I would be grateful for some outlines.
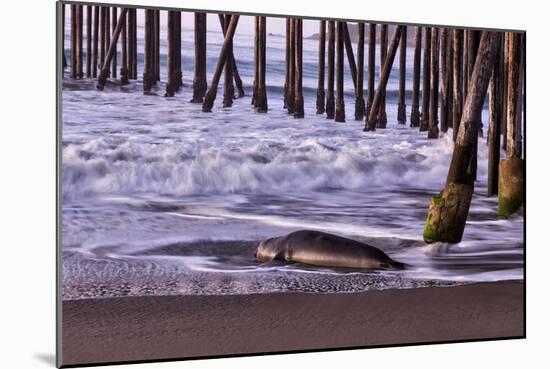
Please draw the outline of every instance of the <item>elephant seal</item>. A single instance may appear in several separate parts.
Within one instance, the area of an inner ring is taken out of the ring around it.
[[[361,269],[382,269],[386,270],[403,269],[406,265],[392,259],[382,251],[372,246],[347,238],[322,232],[309,230],[300,230],[284,236],[271,238],[262,241],[257,248],[255,256],[259,261],[264,262],[275,260],[281,260],[318,266],[329,267]]]

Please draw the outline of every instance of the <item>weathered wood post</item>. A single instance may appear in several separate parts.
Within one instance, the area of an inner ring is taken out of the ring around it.
[[[98,90],[103,90],[104,86],[109,75],[109,69],[112,62],[113,57],[116,52],[116,46],[121,32],[126,20],[127,9],[122,8],[115,30],[112,35],[112,39],[107,52],[104,63],[99,74],[97,86],[96,86]]]
[[[260,35],[260,42],[258,68],[258,81],[257,104],[257,111],[260,113],[266,113],[268,110],[268,105],[266,89],[266,43],[267,39],[266,24],[266,16],[261,16],[259,21]]]
[[[467,71],[466,75],[469,81],[471,77],[476,59],[478,51],[480,39],[480,31],[468,30],[467,33],[467,56],[466,61]],[[474,174],[474,180],[477,180],[477,174],[478,160],[477,156],[478,146],[478,141],[476,138],[474,148],[475,154],[473,158],[472,164],[472,170]],[[478,136],[483,136],[483,125],[481,121],[481,114],[480,116]],[[466,88],[466,95],[468,86]]]
[[[106,10],[107,8],[101,5],[100,10],[100,34],[99,41],[100,45],[99,60],[99,67],[100,69],[103,64],[105,59],[106,47],[106,32],[105,28],[106,16]]]
[[[364,23],[358,23],[358,30],[357,53],[357,78],[355,92],[355,120],[363,120],[365,113],[365,103],[363,95],[364,71],[364,35],[365,27]]]
[[[181,24],[182,20],[181,11],[175,11],[174,15],[173,13],[175,28],[175,62],[174,60],[175,66],[175,73],[176,91],[179,91],[183,85],[182,64],[182,56],[181,58],[182,50],[181,51],[182,40],[181,38],[182,28]]]
[[[502,139],[501,145],[503,150],[507,152],[507,146],[506,148],[507,140],[507,129],[508,125],[507,120],[507,111],[508,109],[507,104],[508,98],[507,100],[508,80],[508,71],[507,56],[508,49],[509,33],[505,31],[504,36],[504,50],[505,54],[504,61],[504,75],[503,80],[504,87],[502,110],[502,123],[501,127]]]
[[[431,53],[430,60],[430,99],[429,116],[428,133],[427,137],[430,139],[439,138],[438,115],[439,91],[439,30],[437,27],[433,27],[431,31],[431,44],[430,49]]]
[[[100,10],[100,6],[93,6],[93,40],[92,51],[93,55],[92,62],[92,78],[97,78],[99,51],[99,28]]]
[[[405,124],[406,120],[406,105],[405,101],[406,85],[406,59],[407,37],[407,27],[405,26],[401,39],[400,50],[400,75],[399,86],[398,109],[398,114],[397,119],[399,124]]]
[[[318,82],[316,98],[316,114],[323,114],[325,111],[325,91],[324,87],[325,69],[325,57],[326,35],[326,21],[322,20],[319,23],[320,27],[319,32],[319,38],[318,61]]]
[[[173,97],[177,89],[177,85],[176,60],[177,47],[176,45],[177,41],[175,13],[174,11],[167,11],[167,46],[168,51],[167,60],[167,77],[166,90],[165,97]]]
[[[195,47],[194,61],[193,96],[191,102],[194,103],[202,103],[207,89],[206,70],[206,13],[194,13],[194,49]]]
[[[366,117],[370,116],[371,107],[373,102],[375,91],[375,70],[376,66],[375,64],[376,42],[376,24],[372,23],[369,26],[369,40],[368,63],[368,90],[366,112]]]
[[[295,51],[296,47],[295,42],[295,25],[296,21],[293,17],[290,20],[290,29],[289,36],[290,40],[289,47],[289,55],[290,59],[289,64],[289,80],[288,93],[287,110],[289,114],[294,114],[295,92]]]
[[[259,74],[259,70],[260,44],[260,16],[254,16],[254,53],[253,57],[254,67],[253,91],[252,95],[251,104],[252,106],[253,104],[256,109],[258,105],[258,100],[257,98],[258,94]]]
[[[78,65],[77,56],[77,18],[78,20],[77,11],[77,5],[71,3],[71,79],[78,79],[78,70],[77,63]]]
[[[381,76],[384,63],[387,56],[388,48],[388,24],[381,24],[380,29],[380,74]],[[378,111],[378,120],[376,124],[376,128],[386,128],[387,124],[386,103],[386,86],[385,84],[381,92],[381,103],[380,107]]]
[[[302,47],[303,39],[303,32],[302,19],[295,19],[295,89],[294,112],[294,118],[304,118],[304,103],[302,87],[303,79],[302,77],[303,73],[303,67],[302,69],[303,62],[302,58],[303,54],[303,45]]]
[[[463,83],[463,31],[456,28],[453,32],[453,91],[452,114],[453,140],[455,142],[459,130],[462,111],[462,105],[463,99],[462,95]]]
[[[424,31],[424,47],[423,64],[422,87],[422,107],[419,131],[428,131],[429,119],[429,108],[430,70],[431,44],[431,27],[426,27]]]
[[[524,186],[525,182],[524,173],[524,161],[522,158],[522,110],[523,94],[522,94],[524,67],[522,37],[522,33],[510,32],[508,35],[508,43],[506,53],[506,63],[508,71],[508,79],[506,95],[507,103],[507,116],[506,121],[508,126],[506,139],[507,143],[506,159],[502,160],[499,165],[498,210],[498,214],[499,218],[507,218],[518,211],[522,206],[524,202]]]
[[[328,42],[327,59],[327,86],[326,109],[326,119],[334,119],[335,113],[335,107],[334,84],[335,62],[335,21],[328,21],[328,33],[327,38]]]
[[[344,72],[343,68],[344,58],[344,31],[343,22],[338,21],[336,24],[336,97],[335,120],[337,122],[345,122],[345,116],[344,89]]]
[[[231,57],[233,47],[232,38],[231,40],[225,64],[224,77],[224,85],[223,106],[224,108],[231,107],[233,103],[234,94],[233,77],[233,61]],[[232,15],[226,13],[224,24],[226,32],[229,26],[231,19]]]
[[[104,49],[105,47],[104,53],[105,59],[107,54],[109,46],[111,42],[111,30],[110,11],[110,7],[105,7],[105,21],[104,25],[105,31],[105,42]],[[103,62],[100,67],[101,68],[103,64]]]
[[[504,68],[504,41],[502,37],[499,45],[494,67],[488,89],[489,99],[489,124],[487,137],[488,143],[488,196],[492,196],[498,194],[498,168],[500,160],[500,146],[502,119],[503,112],[502,107],[504,92],[503,86]]]
[[[344,45],[346,52],[346,54],[348,61],[350,72],[355,89],[357,85],[357,68],[354,55],[353,48],[350,37],[348,27],[346,22],[342,22],[342,26]]]
[[[122,59],[121,62],[120,77],[121,85],[126,85],[129,83],[128,60],[128,21],[129,13],[127,8],[126,13],[125,22],[122,27],[121,40],[121,54]]]
[[[88,5],[86,8],[86,66],[86,78],[92,78],[92,37],[93,39],[92,30],[92,5]]]
[[[82,79],[84,75],[83,70],[83,5],[77,5],[77,18],[78,16],[77,23],[77,64],[78,78]]]
[[[283,106],[286,110],[288,107],[289,92],[290,80],[290,40],[291,22],[290,18],[286,18],[285,21],[285,71],[284,94],[284,101]],[[254,96],[253,98],[253,104],[254,102]]]
[[[154,10],[154,27],[153,45],[154,71],[155,75],[154,84],[156,85],[158,80],[160,82],[160,10]]]
[[[451,69],[449,64],[450,49],[449,45],[450,33],[450,29],[446,28],[441,29],[440,42],[440,99],[441,97],[440,106],[440,126],[442,132],[447,132],[450,123],[449,108],[449,93],[452,75],[448,74]]]
[[[129,69],[130,79],[136,80],[138,77],[138,70],[137,47],[137,11],[134,7],[129,10],[130,15],[129,19],[130,21],[129,28],[129,51],[130,61],[129,65],[130,65]]]
[[[145,94],[150,93],[151,89],[156,81],[155,71],[154,64],[154,16],[155,18],[154,10],[146,9],[145,12],[145,23],[144,46],[144,61],[143,84],[143,89]]]
[[[217,63],[215,71],[212,80],[212,82],[206,94],[203,105],[202,110],[204,112],[211,112],[212,110],[213,104],[216,97],[219,81],[231,48],[233,38],[239,19],[239,15],[232,15],[230,21],[229,26],[227,30]]]
[[[498,44],[499,34],[495,32],[483,32],[478,55],[469,84],[469,90],[463,112],[458,136],[455,145],[445,188],[440,194],[432,198],[424,230],[423,237],[426,243],[439,242],[457,243],[461,241],[472,198],[474,183],[474,179],[470,164],[474,155],[474,146],[477,135],[479,120],[483,107],[484,99],[492,72]]]
[[[117,75],[117,46],[115,42],[115,51],[112,58],[111,73],[111,77],[115,79],[116,79]],[[115,28],[116,30],[117,18],[117,11],[118,13],[117,7],[113,7],[112,10],[112,31],[114,34]]]
[[[245,95],[241,78],[238,69],[234,56],[234,52],[232,48],[231,53],[229,57],[231,61],[231,65],[233,69],[232,73],[234,78],[235,84],[237,88],[238,94],[239,97],[243,97]],[[223,34],[225,35],[225,19],[223,15],[219,13],[219,19]],[[255,51],[256,53],[256,48]]]
[[[414,49],[413,72],[413,77],[412,100],[410,122],[410,127],[419,127],[420,125],[419,97],[420,93],[420,82],[421,60],[422,32],[422,27],[418,26],[416,30],[414,42]]]
[[[387,56],[384,61],[377,89],[374,97],[372,106],[369,114],[365,121],[364,131],[375,131],[377,122],[380,115],[379,111],[383,105],[383,96],[392,68],[402,34],[404,26],[396,26]]]

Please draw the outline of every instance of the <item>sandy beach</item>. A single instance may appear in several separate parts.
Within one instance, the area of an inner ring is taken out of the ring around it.
[[[220,296],[155,296],[72,300],[63,302],[63,365],[196,357],[206,356],[348,347],[496,338],[524,336],[524,309],[523,282],[494,282],[452,287],[432,287],[412,289],[396,289],[343,294],[320,294],[288,293]]]

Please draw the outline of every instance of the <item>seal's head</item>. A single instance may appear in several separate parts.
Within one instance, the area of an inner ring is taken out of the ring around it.
[[[255,255],[256,259],[262,262],[265,262],[273,260],[279,252],[279,237],[272,237],[274,238],[269,238],[265,240],[261,241],[256,250]]]

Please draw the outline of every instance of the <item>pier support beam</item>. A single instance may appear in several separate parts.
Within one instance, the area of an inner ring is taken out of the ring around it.
[[[497,55],[495,59],[495,63],[488,89],[489,99],[489,124],[487,137],[488,145],[488,196],[498,195],[498,170],[500,159],[500,146],[503,109],[502,110],[504,91],[504,85],[503,81],[504,73],[504,40],[501,38]]]
[[[154,16],[155,18],[154,10],[146,9],[145,12],[145,22],[144,29],[145,27],[144,38],[144,61],[143,84],[143,89],[145,94],[150,93],[151,89],[155,84],[156,80],[154,62]]]
[[[303,19],[295,19],[295,82],[294,89],[295,87],[294,106],[294,118],[304,118],[304,102],[302,90],[302,86],[303,80],[302,75],[303,71],[302,64],[303,66],[302,54],[303,32],[302,27]],[[265,17],[264,20],[265,23]]]
[[[344,89],[344,65],[343,67],[344,59],[344,26],[343,22],[337,22],[336,25],[336,99],[335,118],[334,118],[336,122],[345,122],[345,116]]]
[[[229,57],[231,60],[231,65],[233,69],[232,73],[234,78],[235,86],[237,87],[238,95],[239,97],[243,97],[245,95],[243,87],[243,84],[239,73],[237,65],[235,60],[233,48],[232,47],[231,54]],[[223,15],[219,13],[219,19],[221,28],[224,35],[225,36],[226,27],[225,24],[225,19]]]
[[[116,46],[123,27],[125,23],[126,19],[127,9],[122,8],[116,27],[113,33],[111,42],[109,45],[107,53],[98,78],[97,90],[103,90],[104,86],[109,75],[109,69],[112,62],[113,57],[116,52]]]
[[[78,18],[77,13],[77,5],[71,3],[71,63],[71,79],[78,79],[78,70],[77,63],[78,65],[77,56],[77,39],[78,35],[77,30],[77,22]]]
[[[431,53],[430,60],[430,101],[429,114],[428,133],[427,137],[430,139],[434,139],[439,137],[439,129],[438,125],[439,121],[438,116],[439,90],[439,30],[437,27],[433,27],[431,31],[431,44],[430,49]]]
[[[167,44],[168,48],[167,63],[167,77],[166,90],[165,97],[173,97],[178,87],[178,83],[177,79],[178,77],[176,69],[176,55],[178,51],[177,48],[177,31],[175,15],[175,11],[167,11]]]
[[[99,45],[100,50],[99,51],[99,67],[100,69],[103,65],[105,59],[106,47],[106,32],[105,28],[106,16],[106,12],[107,8],[101,5],[100,10],[100,22],[99,26],[100,30]]]
[[[268,110],[268,105],[266,87],[266,43],[267,39],[266,24],[266,16],[261,16],[259,20],[259,35],[258,64],[258,79],[257,104],[256,108],[258,113],[266,113]]]
[[[231,107],[233,103],[234,94],[233,77],[233,60],[231,56],[232,55],[233,43],[231,39],[225,64],[224,75],[224,85],[223,106],[224,108]],[[224,21],[224,28],[226,33],[230,23],[232,16],[226,13]]]
[[[405,124],[406,120],[406,105],[405,101],[406,85],[406,59],[407,37],[407,27],[405,26],[401,39],[400,50],[400,72],[399,87],[398,106],[398,110],[397,119],[399,124]]]
[[[154,10],[154,14],[153,43],[153,55],[154,71],[155,77],[154,82],[155,86],[159,80],[160,82],[160,10]]]
[[[474,145],[477,135],[479,118],[483,108],[484,99],[492,72],[499,41],[499,34],[495,32],[483,32],[478,55],[469,84],[468,93],[464,107],[459,131],[455,145],[445,188],[440,194],[432,198],[424,230],[423,237],[426,243],[439,242],[459,243],[462,238],[466,221],[470,206],[474,187],[474,176],[470,164],[475,154]]]
[[[352,78],[353,83],[355,89],[357,86],[357,68],[354,55],[353,48],[347,24],[346,22],[342,22],[343,38],[350,71]]]
[[[523,96],[522,92],[524,67],[522,37],[520,33],[511,32],[507,34],[508,40],[506,54],[506,64],[508,81],[506,94],[507,106],[506,116],[507,130],[507,136],[505,137],[507,144],[506,159],[501,161],[499,167],[498,210],[498,214],[499,218],[507,218],[518,211],[522,207],[524,200],[524,162],[522,158],[522,129],[521,125],[522,119],[522,104]]]
[[[379,112],[383,105],[383,95],[386,88],[397,51],[404,26],[396,26],[387,56],[382,67],[382,70],[370,112],[365,122],[364,131],[374,131],[381,112]]]
[[[229,24],[220,53],[212,80],[212,82],[206,94],[203,105],[202,110],[204,112],[211,112],[213,105],[216,96],[220,78],[225,65],[228,58],[229,52],[231,49],[233,38],[239,19],[239,15],[232,15]]]
[[[99,30],[100,10],[100,6],[93,6],[93,40],[92,51],[93,55],[92,62],[92,78],[96,78],[98,70],[99,48]]]
[[[364,71],[364,39],[365,27],[364,23],[358,23],[358,30],[357,53],[357,79],[355,89],[355,120],[361,121],[364,117],[365,113],[365,103],[363,95]]]
[[[371,23],[369,26],[369,40],[368,63],[368,90],[366,112],[366,116],[367,118],[370,114],[375,92],[375,70],[376,66],[375,64],[376,42],[376,24]]]
[[[382,70],[387,56],[388,48],[388,25],[383,23],[380,27],[380,75],[382,75]],[[381,92],[381,104],[378,111],[378,119],[376,123],[376,128],[386,128],[387,124],[386,103],[386,85],[385,83]]]
[[[132,79],[137,80],[138,76],[138,71],[137,48],[137,13],[136,9],[130,9],[129,12],[129,24],[128,28],[129,40],[129,78]]]
[[[290,24],[289,39],[290,37],[289,46],[289,82],[288,91],[287,110],[289,114],[294,114],[295,92],[295,52],[296,48],[295,41],[295,27],[296,19],[292,18],[290,20]]]
[[[62,66],[63,70],[67,67],[67,63],[65,51],[65,23],[66,19],[65,12],[65,4],[61,4],[61,9],[62,16],[61,14],[62,20],[62,26],[61,24],[62,32],[62,39],[61,43],[62,47]]]
[[[118,78],[117,77],[117,43],[115,43],[115,51],[112,58],[111,73],[111,77],[114,79]],[[112,32],[114,33],[116,29],[117,19],[117,15],[118,11],[116,7],[112,7]]]
[[[449,111],[450,99],[451,95],[450,95],[452,80],[451,68],[452,62],[450,62],[450,55],[451,47],[450,49],[451,30],[447,28],[442,28],[440,36],[440,95],[441,99],[440,106],[440,126],[442,132],[447,132],[448,128],[452,123],[451,122]]]
[[[410,122],[410,127],[419,127],[420,125],[419,97],[420,93],[420,84],[421,62],[422,33],[422,27],[418,26],[416,29],[414,43],[413,77],[412,100]]]
[[[289,92],[290,84],[290,71],[291,65],[290,67],[291,62],[290,55],[290,46],[291,22],[290,18],[286,18],[285,21],[285,71],[284,94],[284,99],[283,108],[288,109]],[[254,97],[253,95],[252,103],[254,104]]]
[[[319,23],[320,28],[319,31],[319,38],[318,61],[318,82],[316,98],[316,114],[323,114],[325,111],[325,90],[324,86],[325,70],[325,60],[326,38],[326,21],[322,20]]]
[[[82,79],[84,75],[83,70],[83,27],[84,29],[83,22],[83,5],[77,5],[77,50],[76,49],[77,55],[77,69],[78,79]]]
[[[327,59],[327,86],[326,109],[326,119],[334,119],[335,113],[334,79],[335,69],[335,21],[328,21],[328,31],[327,38],[328,42]]]
[[[92,11],[93,6],[89,5],[86,8],[86,78],[93,78],[92,69],[92,37],[93,39],[92,30],[92,22],[93,18]]]
[[[422,109],[420,123],[419,127],[421,132],[428,130],[429,122],[429,105],[430,73],[431,44],[431,28],[427,26],[424,30],[424,47],[423,64],[422,87]]]
[[[463,86],[463,30],[454,29],[453,32],[453,56],[452,60],[453,66],[453,90],[452,113],[453,141],[455,141],[459,130],[462,111],[462,106],[463,98],[462,94]]]
[[[125,23],[122,27],[121,36],[121,54],[122,59],[121,62],[120,75],[120,79],[121,85],[126,85],[129,83],[128,60],[128,21],[129,13],[127,8],[126,11]]]
[[[258,105],[258,101],[257,97],[258,95],[259,73],[260,41],[260,16],[254,16],[254,53],[253,58],[254,68],[253,91],[252,96],[251,103],[256,109]]]
[[[193,90],[193,96],[191,102],[194,103],[202,103],[207,89],[206,68],[206,13],[195,13],[194,16],[194,67]]]

